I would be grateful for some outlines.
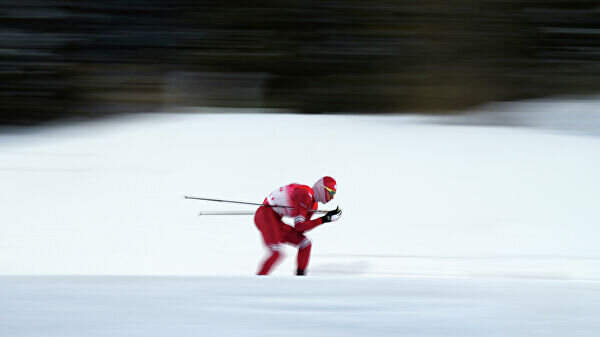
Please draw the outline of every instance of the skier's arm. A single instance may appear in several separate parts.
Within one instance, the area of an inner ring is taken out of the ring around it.
[[[299,202],[294,202],[295,212],[295,216],[293,217],[295,230],[300,233],[308,231],[322,224],[323,223],[321,218],[318,218],[311,220],[311,217],[314,213],[310,210],[315,210],[319,204],[315,202],[309,208],[305,206],[307,205]]]
[[[295,230],[300,233],[303,233],[312,229],[322,224],[323,224],[323,218],[317,218],[315,219],[306,221],[298,222],[295,223]]]
[[[324,223],[336,221],[340,218],[342,213],[341,209],[338,206],[336,209],[328,212],[322,217],[307,221],[305,219],[307,218],[297,217],[293,220],[299,219],[300,220],[304,219],[305,221],[295,222],[295,227],[296,231],[302,233],[310,230]],[[308,214],[310,212],[307,210],[304,211]],[[316,209],[316,207],[313,208]]]

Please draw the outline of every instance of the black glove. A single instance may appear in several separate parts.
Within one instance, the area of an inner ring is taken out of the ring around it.
[[[328,212],[321,218],[323,223],[325,223],[332,222],[337,220],[341,217],[342,213],[341,208],[340,210],[339,205],[336,209]]]

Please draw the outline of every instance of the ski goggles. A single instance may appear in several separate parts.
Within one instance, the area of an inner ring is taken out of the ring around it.
[[[336,191],[327,187],[323,185],[323,186],[328,193],[331,199],[332,198],[335,196],[336,192]]]

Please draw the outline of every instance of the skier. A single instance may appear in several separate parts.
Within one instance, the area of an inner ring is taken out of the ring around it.
[[[297,275],[305,275],[310,256],[311,242],[304,233],[324,223],[335,221],[339,219],[342,213],[339,207],[318,218],[311,220],[312,210],[316,210],[319,202],[325,204],[334,198],[337,188],[336,182],[332,177],[326,176],[321,178],[314,184],[312,190],[309,186],[293,183],[282,187],[274,191],[263,201],[263,205],[257,209],[254,220],[270,253],[260,269],[257,275],[267,275],[273,266],[281,257],[280,244],[287,243],[298,247],[297,262]],[[282,217],[292,217],[294,223],[293,227],[282,222]],[[273,206],[285,206],[283,207],[271,207]]]

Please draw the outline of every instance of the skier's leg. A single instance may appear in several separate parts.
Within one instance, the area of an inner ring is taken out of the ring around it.
[[[262,263],[262,267],[261,268],[257,273],[257,275],[268,275],[268,274],[271,269],[279,259],[281,255],[280,250],[279,252],[279,247],[274,247],[276,248],[269,248],[270,254],[268,258]]]
[[[282,255],[280,251],[281,234],[279,228],[281,220],[272,209],[265,207],[260,207],[255,214],[255,223],[261,234],[265,244],[270,254],[262,264],[260,269],[257,274],[260,275],[267,275],[271,269],[278,261]]]
[[[305,237],[303,241],[299,244],[298,248],[299,248],[298,252],[297,261],[297,275],[305,275],[310,258],[311,249],[312,245],[310,240]]]
[[[285,233],[284,242],[293,244],[298,247],[297,264],[297,275],[305,275],[306,271],[310,258],[311,249],[312,245],[310,240],[304,235],[294,231],[290,231],[292,232]]]

